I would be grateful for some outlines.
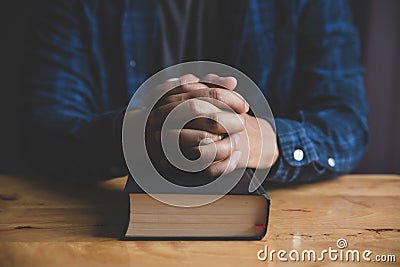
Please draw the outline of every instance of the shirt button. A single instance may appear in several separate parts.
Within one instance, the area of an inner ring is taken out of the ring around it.
[[[133,69],[136,65],[136,61],[132,59],[133,60],[130,60],[129,64]]]
[[[335,160],[332,158],[328,158],[328,165],[333,168],[335,165]]]
[[[303,160],[304,156],[304,152],[300,149],[296,149],[293,154],[294,158],[296,161],[300,161]]]

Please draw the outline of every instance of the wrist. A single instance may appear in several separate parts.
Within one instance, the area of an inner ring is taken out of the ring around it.
[[[263,169],[272,167],[277,161],[279,157],[279,151],[278,147],[276,134],[273,128],[269,122],[263,119],[254,117],[249,115],[245,115],[246,121],[246,130],[244,131],[247,138],[246,146],[247,152],[247,165],[244,167],[253,168],[258,168]]]

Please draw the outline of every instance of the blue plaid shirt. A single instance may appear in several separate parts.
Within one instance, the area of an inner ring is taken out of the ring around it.
[[[220,35],[229,34],[232,45],[219,55],[213,55],[204,50],[204,60],[222,62],[237,68],[253,79],[263,91],[275,116],[280,156],[267,179],[282,182],[323,180],[351,171],[362,157],[367,141],[367,108],[364,96],[362,69],[359,64],[359,41],[357,32],[352,23],[348,2],[339,0],[313,1],[280,0],[276,1],[249,0],[244,2],[245,8],[237,8],[232,0],[221,13],[220,19],[227,29]],[[129,99],[142,82],[159,69],[154,63],[158,26],[157,7],[159,3],[153,0],[140,1],[118,0],[102,1],[50,0],[40,7],[32,41],[28,42],[27,65],[25,78],[25,129],[26,151],[30,161],[48,171],[56,171],[60,176],[79,177],[109,177],[127,173],[122,153],[120,136],[121,118]]]

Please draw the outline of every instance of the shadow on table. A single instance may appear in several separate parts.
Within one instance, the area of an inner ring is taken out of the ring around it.
[[[122,190],[125,178],[120,178],[115,187],[115,181],[99,182],[91,182],[83,183],[68,181],[54,177],[46,177],[35,175],[29,175],[22,173],[17,174],[13,173],[12,177],[30,185],[32,189],[37,188],[41,190],[50,191],[55,194],[65,197],[67,203],[69,198],[70,199],[88,208],[84,210],[88,213],[82,215],[89,217],[91,223],[88,227],[94,229],[94,236],[106,237],[119,239],[123,237],[127,226],[129,214],[129,196]],[[22,192],[16,192],[9,195],[1,195],[1,200],[5,200],[9,201],[18,199]]]

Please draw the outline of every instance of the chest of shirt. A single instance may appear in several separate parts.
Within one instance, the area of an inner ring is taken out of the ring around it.
[[[202,35],[203,49],[201,57],[192,59],[216,61],[230,65],[242,71],[256,82],[269,100],[277,103],[288,97],[295,64],[295,14],[291,8],[285,8],[276,1],[249,1],[245,0],[228,6],[221,12],[214,12],[214,19],[209,19],[205,29],[210,29],[210,36]],[[116,1],[112,8],[96,7],[89,21],[92,28],[90,39],[92,43],[93,59],[97,69],[99,86],[106,88],[117,85],[125,88],[125,97],[121,95],[121,99],[128,99],[147,78],[162,68],[158,61],[161,51],[158,41],[160,26],[158,1]],[[279,88],[279,94],[271,92]],[[279,95],[279,99],[274,99],[275,95]],[[178,59],[175,63],[180,63]]]

